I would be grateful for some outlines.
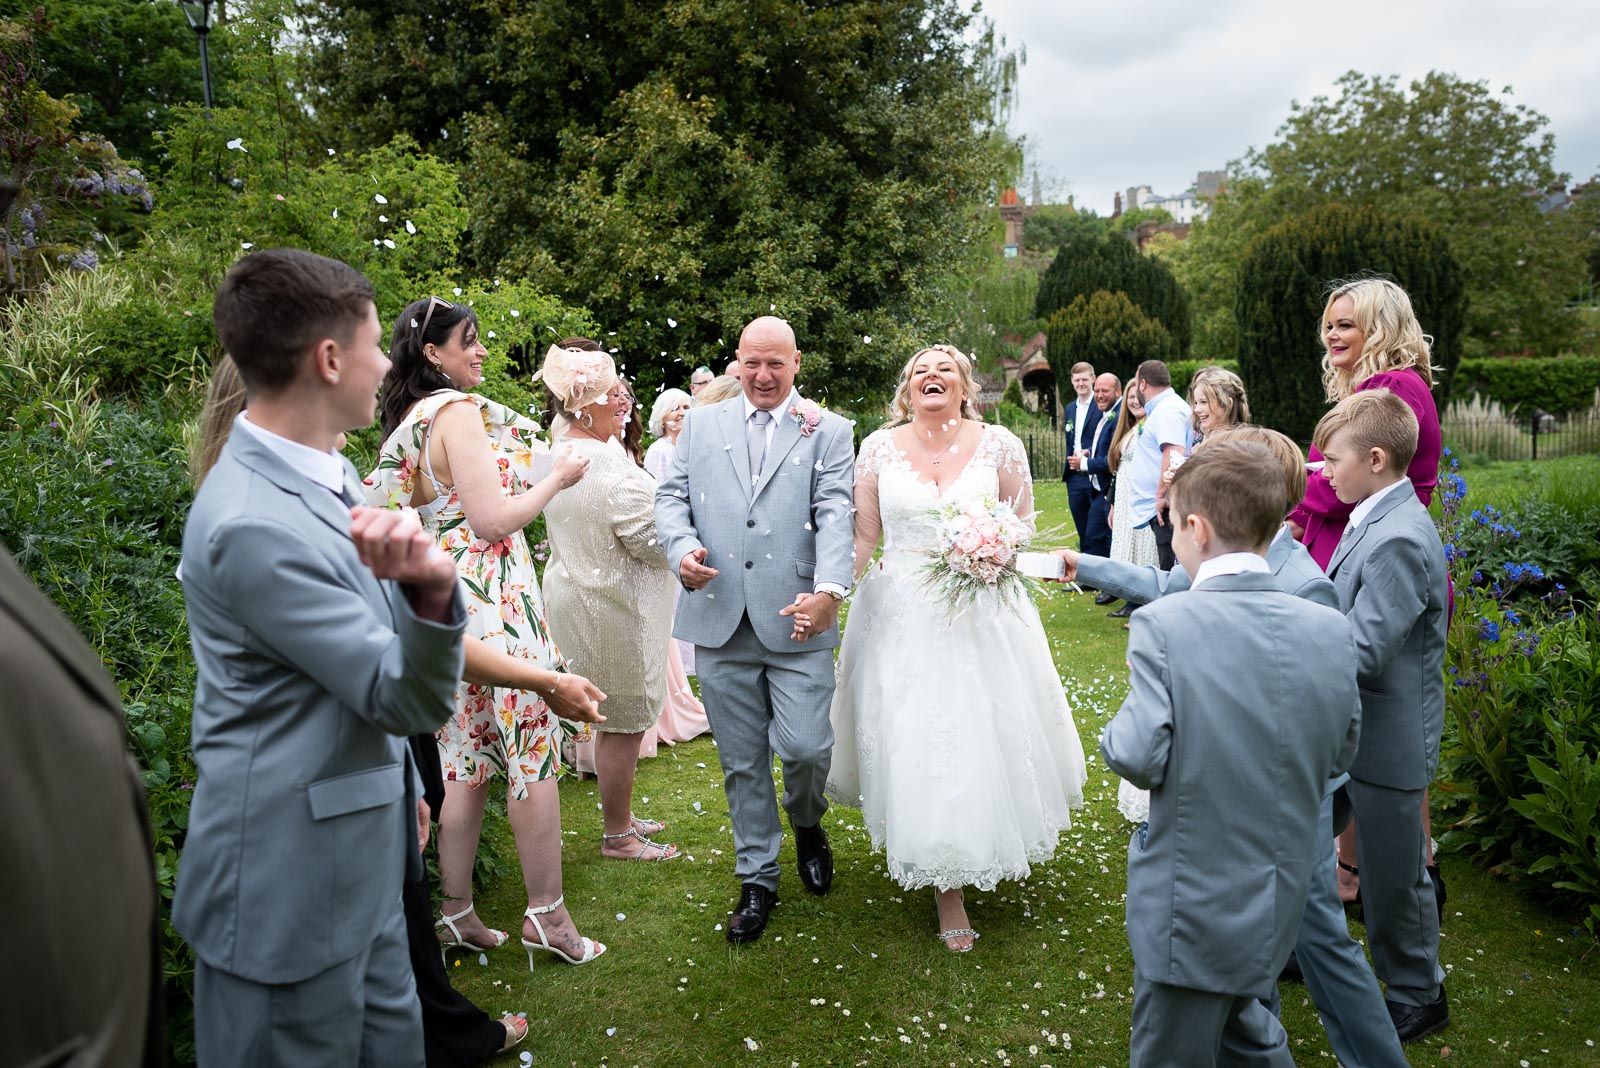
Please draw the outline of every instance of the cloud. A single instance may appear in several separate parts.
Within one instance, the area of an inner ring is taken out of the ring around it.
[[[1083,205],[1108,214],[1114,192],[1142,183],[1168,194],[1186,189],[1199,170],[1216,168],[1271,140],[1294,102],[1337,93],[1333,82],[1348,70],[1399,76],[1404,83],[1437,69],[1515,91],[1513,99],[1546,115],[1557,142],[1556,165],[1581,180],[1600,172],[1600,97],[1593,93],[1594,56],[1600,53],[1600,20],[1582,18],[1569,5],[1543,0],[1508,5],[1480,0],[1397,3],[1392,0],[1350,0],[1336,10],[1307,4],[1249,0],[1211,5],[1155,0],[1132,6],[1097,0],[1069,4],[1022,0],[988,0],[983,9],[1011,45],[1027,48],[1011,129],[1027,138],[1030,162],[1044,172],[1046,188],[1064,182]]]

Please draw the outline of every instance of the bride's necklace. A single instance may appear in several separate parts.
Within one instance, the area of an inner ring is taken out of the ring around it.
[[[924,443],[921,436],[916,438],[919,446],[928,458],[932,467],[939,467],[944,457],[954,448],[959,441],[961,430],[959,421],[951,440],[943,449],[936,453]],[[915,424],[912,429],[916,429]]]

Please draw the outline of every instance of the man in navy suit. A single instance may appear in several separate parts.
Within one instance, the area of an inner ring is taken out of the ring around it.
[[[1094,380],[1093,400],[1099,414],[1092,432],[1085,435],[1085,457],[1081,464],[1090,481],[1091,501],[1087,519],[1088,528],[1080,543],[1082,553],[1099,556],[1109,556],[1112,533],[1109,521],[1111,476],[1109,465],[1110,447],[1120,413],[1121,401],[1121,382],[1114,374],[1103,373]],[[1109,603],[1109,600],[1097,599],[1097,603]]]
[[[1066,408],[1063,428],[1067,453],[1062,479],[1067,484],[1069,507],[1078,536],[1079,549],[1085,551],[1090,538],[1089,519],[1093,491],[1088,471],[1084,467],[1084,457],[1092,441],[1103,411],[1093,400],[1094,369],[1088,362],[1078,362],[1072,366],[1070,380],[1077,399]]]

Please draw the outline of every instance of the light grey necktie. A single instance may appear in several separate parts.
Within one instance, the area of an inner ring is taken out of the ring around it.
[[[755,409],[747,424],[747,446],[752,485],[758,481],[763,468],[767,445],[767,427],[773,418],[770,411]]]

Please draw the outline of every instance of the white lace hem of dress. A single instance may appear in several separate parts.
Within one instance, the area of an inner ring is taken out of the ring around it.
[[[986,892],[995,890],[1000,882],[1026,879],[1031,875],[1032,865],[1046,863],[1053,860],[1061,833],[1071,829],[1071,820],[1069,816],[1061,821],[1051,821],[1046,825],[1048,843],[1026,848],[1023,858],[992,865],[981,869],[963,865],[958,851],[953,851],[950,863],[937,862],[932,865],[901,862],[886,854],[884,861],[888,876],[907,892],[932,887],[940,891],[965,888]],[[884,836],[875,832],[871,835],[874,852],[885,853]],[[1073,808],[1081,807],[1081,796],[1068,802]]]

